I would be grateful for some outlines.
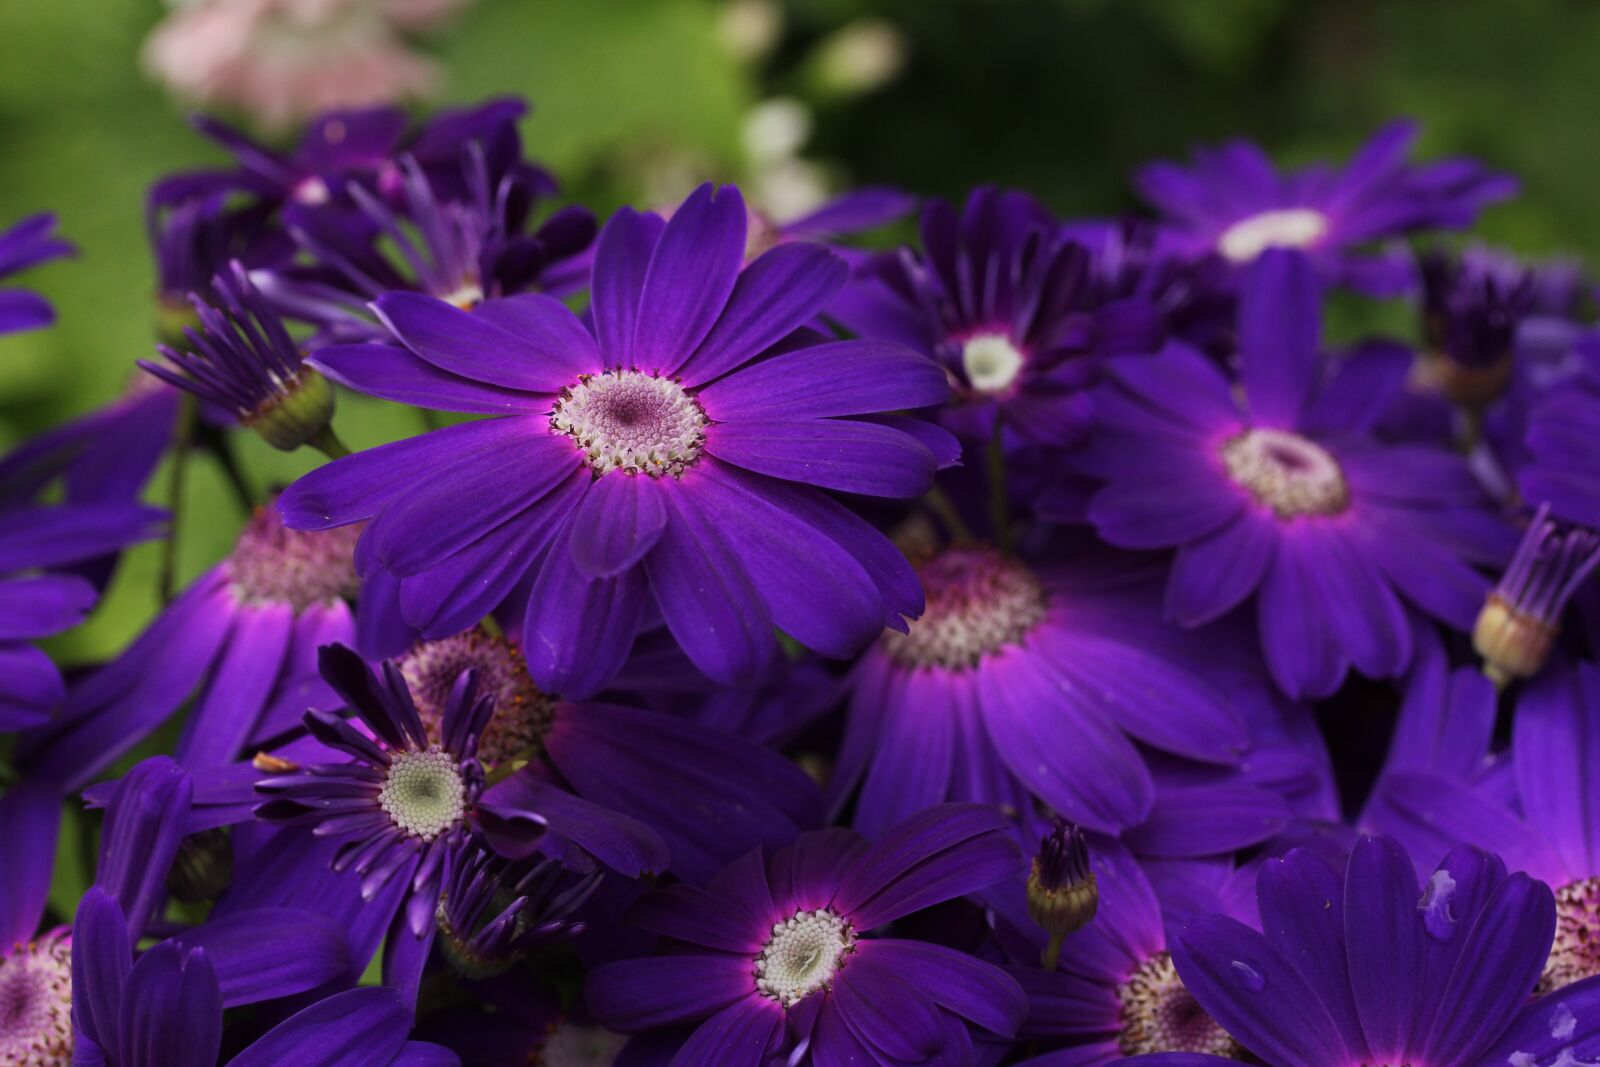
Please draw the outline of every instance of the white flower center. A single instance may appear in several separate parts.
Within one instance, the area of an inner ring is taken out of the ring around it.
[[[1159,1053],[1201,1053],[1242,1060],[1242,1049],[1204,1010],[1185,987],[1169,954],[1164,952],[1145,961],[1117,991],[1122,1006],[1119,1045],[1124,1055],[1129,1057]]]
[[[430,842],[459,823],[465,812],[466,787],[454,756],[434,746],[424,751],[397,752],[393,755],[384,783],[379,793],[379,803],[397,827],[410,835]]]
[[[304,532],[285,528],[272,508],[259,509],[239,537],[224,565],[235,600],[252,605],[288,604],[298,613],[315,604],[331,604],[356,594],[360,585],[353,561],[354,545],[364,527],[358,524],[326,531]]]
[[[1319,211],[1307,208],[1272,209],[1243,219],[1226,228],[1218,241],[1218,250],[1233,263],[1251,262],[1269,248],[1305,248],[1316,244],[1329,230],[1329,218]]]
[[[831,910],[819,909],[811,912],[801,911],[785,921],[774,925],[770,939],[755,962],[755,978],[758,991],[789,1008],[812,993],[827,988],[848,954],[853,951],[856,937],[849,923]]]
[[[1022,564],[992,549],[977,547],[949,548],[917,567],[927,597],[924,615],[911,622],[908,635],[889,630],[883,635],[887,654],[901,665],[961,670],[974,667],[986,656],[1018,642],[1044,617],[1047,607],[1045,593],[1034,575]]]
[[[1220,455],[1228,476],[1251,494],[1259,504],[1272,510],[1279,518],[1286,519],[1304,516],[1331,516],[1343,512],[1349,506],[1349,489],[1341,467],[1332,454],[1311,440],[1294,433],[1270,429],[1250,429],[1222,443]]]
[[[454,291],[439,295],[439,299],[460,309],[470,311],[484,300],[484,292],[481,286],[476,281],[465,280]]]
[[[704,433],[708,420],[698,402],[676,381],[635,371],[611,371],[581,378],[578,383],[563,392],[550,418],[551,431],[570,436],[581,450],[589,467],[599,476],[618,470],[628,474],[679,475],[698,458],[704,443]]]
[[[1009,387],[1020,373],[1024,360],[1022,353],[1007,336],[997,333],[976,334],[966,340],[962,349],[962,368],[973,389],[982,393],[998,393]]]
[[[67,1067],[72,1061],[71,982],[70,938],[64,929],[15,947],[9,955],[0,956],[0,1064],[27,1067]]]

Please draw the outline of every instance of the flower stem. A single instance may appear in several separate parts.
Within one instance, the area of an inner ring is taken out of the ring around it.
[[[351,451],[338,436],[330,424],[308,442],[331,460],[336,460],[351,455]]]
[[[1011,515],[1007,484],[1001,422],[997,418],[988,448],[987,472],[988,476],[990,517],[996,546],[1003,552],[1010,552],[1013,546]]]
[[[216,459],[238,502],[247,514],[254,512],[257,501],[254,493],[245,477],[229,435],[221,431],[204,434],[204,442],[207,449]]]
[[[1047,971],[1053,971],[1057,968],[1065,934],[1052,933],[1042,956],[1042,968]]]
[[[167,493],[170,522],[167,538],[163,544],[159,578],[159,593],[164,604],[172,602],[175,592],[178,550],[186,471],[197,419],[195,398],[185,392],[180,399],[172,462],[168,478]]]
[[[949,497],[941,487],[934,485],[924,496],[921,503],[944,525],[951,540],[957,543],[971,543],[975,540],[970,529]]]

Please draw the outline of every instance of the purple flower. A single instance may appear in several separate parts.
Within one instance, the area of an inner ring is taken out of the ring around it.
[[[1200,1005],[1252,1054],[1271,1067],[1350,1067],[1381,1062],[1474,1067],[1511,1063],[1537,1065],[1578,1062],[1600,1051],[1596,1009],[1600,1007],[1600,983],[1586,982],[1529,1003],[1555,927],[1555,908],[1549,888],[1521,873],[1508,876],[1499,858],[1468,847],[1457,848],[1420,886],[1407,853],[1387,838],[1366,837],[1356,844],[1343,877],[1315,854],[1300,849],[1265,865],[1257,885],[1265,935],[1220,914],[1191,920],[1171,946],[1179,975]],[[1208,1056],[1166,1056],[1133,1062],[1199,1067],[1219,1061]]]
[[[41,214],[27,218],[0,233],[0,279],[36,265],[72,254],[75,250],[72,245],[53,236],[55,217],[51,214]],[[29,291],[13,289],[0,289],[0,335],[43,327],[54,322],[54,311],[44,299]]]
[[[505,973],[536,944],[581,933],[584,925],[570,917],[595,890],[602,875],[597,871],[582,875],[567,874],[556,861],[544,857],[510,862],[479,846],[452,853],[447,863],[437,915],[440,949],[458,972],[474,980]]]
[[[1217,254],[1242,267],[1272,248],[1296,248],[1308,252],[1325,281],[1381,295],[1395,294],[1412,282],[1412,266],[1405,258],[1396,256],[1374,258],[1354,253],[1353,247],[1426,229],[1470,226],[1483,207],[1514,195],[1518,183],[1467,160],[1446,160],[1423,166],[1408,165],[1406,157],[1418,131],[1414,123],[1401,121],[1382,128],[1341,171],[1320,165],[1281,175],[1259,146],[1240,140],[1197,152],[1191,168],[1164,161],[1145,166],[1136,177],[1141,192],[1188,240],[1193,255]]]
[[[1411,656],[1410,606],[1464,630],[1470,628],[1487,592],[1487,582],[1469,563],[1502,561],[1510,550],[1511,531],[1490,512],[1485,494],[1461,458],[1431,445],[1380,445],[1363,432],[1378,410],[1358,366],[1318,391],[1320,309],[1310,262],[1299,252],[1276,250],[1262,256],[1247,277],[1239,318],[1242,398],[1214,362],[1177,344],[1155,358],[1120,361],[1110,370],[1116,386],[1098,398],[1104,426],[1080,459],[1081,467],[1107,482],[1088,502],[1088,517],[1105,539],[1122,547],[1179,549],[1167,586],[1167,612],[1185,627],[1208,623],[1254,597],[1262,648],[1274,680],[1292,696],[1330,694],[1352,666],[1372,678],[1403,672]]]
[[[684,944],[675,954],[608,964],[590,973],[586,1000],[598,1021],[612,1029],[635,1034],[681,1024],[698,1025],[671,1061],[674,1067],[784,1061],[795,1064],[973,1062],[971,1026],[1003,1038],[1014,1034],[1026,1010],[1022,991],[1000,969],[951,948],[873,935],[877,928],[926,907],[973,892],[1020,873],[1020,856],[999,815],[974,805],[931,807],[872,843],[843,829],[802,835],[793,845],[765,858],[758,850],[729,866],[703,890],[679,885],[644,898],[633,908],[633,921]]]
[[[196,701],[175,749],[178,760],[190,769],[220,765],[298,725],[307,706],[328,706],[334,697],[316,676],[316,649],[324,643],[354,641],[355,622],[346,600],[358,586],[351,555],[355,531],[307,534],[285,529],[271,510],[261,510],[248,522],[229,557],[196,580],[118,658],[75,684],[56,722],[24,739],[19,764],[28,773],[61,782],[65,789],[81,789],[194,695]]]
[[[919,564],[928,610],[905,634],[887,630],[853,671],[849,724],[830,788],[838,809],[862,783],[854,824],[871,836],[928,805],[952,798],[1027,810],[1030,793],[1073,822],[1118,833],[1143,821],[1154,809],[1155,786],[1138,742],[1170,753],[1225,766],[1237,764],[1250,741],[1246,725],[1219,693],[1184,663],[1183,636],[1162,624],[1148,575],[1100,555],[1075,566],[1036,566],[986,547],[956,545]]]
[[[218,1062],[222,1047],[224,1008],[265,998],[257,980],[261,972],[292,958],[302,946],[283,929],[234,923],[220,936],[166,940],[134,959],[133,945],[116,899],[96,886],[79,904],[72,940],[72,1018],[75,1042],[72,1062],[117,1067],[207,1067]],[[407,1041],[412,1017],[396,991],[375,986],[335,993],[302,1009],[270,1029],[225,1062],[231,1067],[267,1067],[288,1063],[325,1067],[354,1063],[438,1067],[460,1062],[440,1047]],[[313,987],[293,983],[269,991],[273,997]]]
[[[1060,223],[1027,194],[984,187],[971,194],[961,214],[945,200],[929,204],[922,217],[923,256],[908,251],[878,259],[828,309],[828,313],[860,336],[903,343],[936,359],[952,378],[957,402],[951,422],[963,435],[984,439],[994,434],[997,419],[1027,440],[1050,444],[1073,444],[1087,431],[1091,417],[1085,388],[1097,378],[1102,353],[1148,350],[1158,341],[1159,317],[1153,305],[1142,299],[1124,299],[1100,306],[1093,302],[1089,257],[1084,247],[1059,235]]]
[[[339,382],[392,400],[504,416],[455,426],[339,460],[298,480],[279,502],[289,526],[319,530],[369,519],[359,550],[367,571],[385,570],[400,579],[402,612],[427,638],[450,635],[475,622],[525,580],[530,584],[521,643],[540,688],[572,698],[596,693],[616,671],[644,620],[655,610],[702,671],[724,682],[752,676],[775,652],[774,626],[828,656],[849,656],[891,620],[920,613],[922,604],[909,567],[884,537],[816,488],[906,498],[927,490],[945,445],[936,428],[886,412],[940,403],[949,393],[939,368],[895,344],[826,342],[800,330],[844,280],[845,265],[823,247],[796,243],[775,249],[741,271],[746,213],[739,192],[707,185],[668,221],[624,210],[608,224],[596,255],[592,331],[556,300],[536,293],[483,303],[471,314],[421,294],[391,293],[374,306],[405,348],[372,345],[323,348],[315,361]]]
[[[1567,526],[1548,520],[1549,505],[1541,505],[1533,516],[1515,555],[1498,585],[1492,591],[1473,628],[1474,649],[1485,659],[1485,672],[1499,683],[1533,676],[1542,669],[1561,630],[1561,620],[1568,603],[1600,564],[1600,536],[1588,528]]]

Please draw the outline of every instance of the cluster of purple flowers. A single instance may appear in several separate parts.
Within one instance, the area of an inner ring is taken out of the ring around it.
[[[148,200],[161,332],[125,397],[0,456],[0,1064],[654,1067],[1072,1067],[1124,1061],[1192,1067],[1222,1059],[1289,1067],[1575,1067],[1600,1060],[1600,345],[1595,291],[1575,264],[1534,265],[1452,237],[1516,184],[1470,160],[1411,161],[1411,125],[1384,128],[1346,164],[1285,172],[1240,141],[1138,173],[1151,216],[1064,221],[1025,192],[990,188],[921,206],[917,238],[885,252],[848,246],[856,232],[901,225],[917,205],[894,190],[864,189],[781,225],[727,184],[598,221],[523,154],[519,102],[499,100],[414,123],[392,109],[326,114],[284,151],[201,119],[232,162],[159,181]],[[233,476],[238,539],[109,662],[62,668],[36,644],[89,614],[131,543],[181,536],[186,518],[150,477],[204,449]],[[418,435],[352,452],[333,429],[346,390],[421,411]],[[1337,289],[1413,309],[1410,337],[1330,336],[1322,308]],[[229,442],[249,432],[328,461],[259,497]],[[0,235],[0,275],[69,252],[41,216]],[[65,809],[94,884],[77,902],[49,893]],[[2,291],[0,333],[49,323],[42,299]]]

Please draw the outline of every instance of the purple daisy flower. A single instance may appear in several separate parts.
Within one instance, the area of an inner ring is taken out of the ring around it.
[[[1390,839],[1370,837],[1358,841],[1343,877],[1316,854],[1300,849],[1265,865],[1257,886],[1265,934],[1220,915],[1191,920],[1171,948],[1180,976],[1199,1004],[1251,1053],[1272,1067],[1349,1067],[1377,1063],[1476,1065],[1577,1063],[1600,1051],[1600,983],[1586,982],[1529,1003],[1555,928],[1555,908],[1549,888],[1523,874],[1509,875],[1498,857],[1465,846],[1452,851],[1422,886],[1406,853]],[[1133,1062],[1183,1067],[1218,1063],[1211,1055],[1140,1057]]]
[[[935,359],[951,377],[958,406],[948,415],[961,435],[985,440],[995,433],[996,419],[1027,440],[1049,444],[1074,444],[1087,430],[1091,416],[1085,389],[1097,378],[1102,354],[1151,350],[1159,338],[1160,316],[1147,300],[1128,298],[1100,306],[1095,303],[1086,248],[1060,235],[1060,225],[1040,203],[1023,193],[984,187],[972,193],[960,215],[949,202],[935,201],[924,210],[921,225],[923,256],[907,250],[875,260],[828,308],[828,314],[860,336],[903,343]]]
[[[479,808],[483,827],[499,848],[515,855],[550,844],[538,835],[544,826],[563,831],[554,808],[581,808],[592,826],[607,828],[594,838],[632,843],[627,849],[601,848],[595,855],[631,877],[643,867],[667,867],[680,876],[703,882],[731,860],[758,845],[776,846],[821,823],[821,799],[812,781],[790,761],[755,744],[676,716],[605,702],[575,702],[553,698],[536,687],[520,649],[510,640],[475,629],[451,637],[417,644],[395,660],[431,737],[438,737],[449,694],[462,671],[476,671],[480,692],[494,699],[495,711],[478,742],[477,759],[500,780],[481,797]]]
[[[1119,361],[1110,372],[1116,384],[1097,399],[1103,419],[1101,431],[1079,459],[1081,468],[1106,482],[1088,502],[1088,518],[1108,542],[1129,548],[1178,548],[1167,590],[1167,613],[1185,627],[1208,623],[1254,597],[1262,648],[1274,680],[1292,696],[1325,696],[1337,688],[1351,666],[1373,678],[1403,672],[1412,654],[1408,605],[1463,630],[1471,628],[1489,585],[1470,563],[1495,563],[1510,555],[1511,530],[1496,517],[1465,462],[1445,450],[1423,445],[1380,445],[1362,432],[1376,414],[1356,379],[1314,392],[1319,364],[1320,301],[1309,261],[1299,252],[1272,250],[1249,271],[1239,312],[1243,398],[1211,360],[1177,344],[1152,359]]]
[[[1405,256],[1367,257],[1352,251],[1357,246],[1426,229],[1468,227],[1485,206],[1513,196],[1518,183],[1468,160],[1446,160],[1422,166],[1408,165],[1406,158],[1419,130],[1414,123],[1399,121],[1382,128],[1341,171],[1321,165],[1281,174],[1258,145],[1241,140],[1196,152],[1192,168],[1164,161],[1142,167],[1135,180],[1141,192],[1188,241],[1193,255],[1217,254],[1242,268],[1271,248],[1302,249],[1312,258],[1325,282],[1389,296],[1411,285],[1413,267]]]
[[[242,994],[221,966],[234,948],[248,945],[242,938],[231,938],[226,946],[166,940],[134,959],[133,945],[116,899],[96,886],[80,902],[74,927],[72,968],[74,1045],[71,1062],[119,1067],[206,1067],[218,1063],[223,1043],[223,1009],[259,998]],[[407,1041],[412,1017],[399,994],[388,988],[370,987],[338,992],[296,1012],[225,1061],[231,1067],[268,1067],[288,1063],[313,1067],[337,1067],[356,1063],[384,1067],[445,1067],[459,1064],[459,1059],[439,1046]],[[255,931],[257,948],[234,955],[262,966],[295,952],[294,942],[268,941],[263,950],[260,937],[267,931]]]
[[[985,888],[1020,871],[1020,856],[1000,815],[974,805],[931,808],[872,842],[843,829],[810,833],[767,858],[759,850],[732,864],[703,890],[678,885],[642,899],[631,914],[635,922],[683,944],[676,954],[609,964],[590,973],[586,1001],[597,1020],[611,1029],[634,1034],[674,1025],[698,1025],[670,1062],[676,1067],[734,1067],[786,1057],[791,1064],[974,1062],[972,1027],[1004,1038],[1014,1035],[1026,1011],[1022,991],[1000,969],[951,948],[873,935],[877,928],[921,909]]]
[[[36,265],[73,254],[74,246],[53,236],[55,215],[41,214],[27,218],[0,233],[0,279]],[[44,327],[54,322],[54,311],[44,299],[26,290],[0,289],[0,335]]]
[[[421,294],[389,294],[375,308],[404,346],[338,346],[318,351],[317,364],[353,389],[404,402],[502,416],[448,428],[339,460],[298,480],[278,502],[287,524],[300,529],[324,529],[370,519],[358,552],[367,572],[382,569],[400,578],[402,613],[427,637],[446,636],[474,623],[525,579],[529,584],[522,645],[540,688],[574,698],[596,693],[620,667],[652,604],[698,668],[724,683],[751,676],[775,653],[774,625],[820,653],[848,657],[887,623],[922,611],[914,576],[889,541],[818,488],[889,497],[913,497],[929,488],[943,442],[935,427],[886,413],[940,403],[949,391],[939,368],[899,346],[863,341],[824,343],[799,333],[844,280],[846,266],[825,248],[798,243],[774,249],[743,270],[745,210],[738,190],[707,185],[668,221],[624,210],[607,225],[596,256],[592,331],[556,300],[536,293],[483,303],[471,314]]]
[[[1127,830],[1153,813],[1155,786],[1138,742],[1185,757],[1223,765],[1237,765],[1250,740],[1246,725],[1218,691],[1186,665],[1185,636],[1163,623],[1149,573],[1101,555],[1078,566],[1037,566],[984,546],[953,546],[918,565],[928,610],[905,634],[887,630],[853,670],[849,722],[830,789],[837,810],[861,783],[854,825],[871,836],[928,805],[949,799],[1027,810],[1030,793],[1073,822],[1110,833]]]
[[[194,695],[194,708],[177,743],[176,758],[190,769],[227,764],[246,749],[296,727],[307,706],[329,706],[335,698],[317,677],[316,649],[325,643],[354,641],[355,625],[347,599],[359,588],[351,555],[356,531],[305,534],[283,528],[275,512],[263,508],[250,519],[229,556],[195,581],[115,660],[86,677],[72,689],[55,723],[24,738],[18,761],[25,773],[60,783],[65,790],[81,789]]]

